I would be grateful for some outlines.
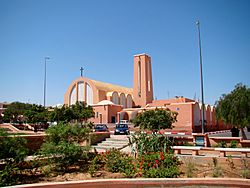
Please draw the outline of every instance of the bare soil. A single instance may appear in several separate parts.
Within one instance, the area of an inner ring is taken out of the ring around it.
[[[203,157],[181,156],[180,159],[182,163],[180,167],[181,173],[180,178],[193,177],[193,178],[212,177],[238,178],[250,178],[250,158],[219,158]],[[112,173],[105,171],[97,171],[92,178],[89,173],[86,172],[86,170],[82,171],[76,168],[71,170],[71,172],[63,173],[50,173],[50,176],[46,176],[42,175],[41,171],[39,169],[36,173],[23,172],[24,176],[20,180],[24,183],[36,183],[55,182],[74,181],[80,180],[103,179],[108,179],[125,178],[124,174],[116,173]],[[217,163],[217,165],[214,164]]]

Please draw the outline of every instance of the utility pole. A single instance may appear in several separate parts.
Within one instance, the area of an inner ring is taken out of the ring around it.
[[[46,105],[46,66],[47,60],[51,59],[49,57],[45,57],[45,67],[44,80],[44,109]]]
[[[204,101],[204,97],[203,82],[203,77],[202,62],[202,58],[201,43],[200,27],[200,24],[199,19],[196,23],[198,30],[199,47],[200,65],[200,73],[201,85],[201,89],[202,105],[202,117],[201,121],[202,125],[202,134],[204,134],[205,130],[204,132],[205,126],[205,114],[204,110],[205,106]]]

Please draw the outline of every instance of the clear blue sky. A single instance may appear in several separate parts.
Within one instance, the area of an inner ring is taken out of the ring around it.
[[[163,0],[148,1],[130,0],[78,0],[0,0],[0,102],[8,102],[19,101],[32,103],[43,104],[44,57],[48,56],[52,58],[47,65],[47,105],[63,103],[64,94],[70,83],[81,75],[79,70],[82,65],[85,69],[84,76],[101,81],[131,87],[133,82],[133,54],[148,53],[152,59],[154,96],[158,99],[164,99],[178,95],[190,98],[200,98],[200,83],[198,37],[195,21],[199,19],[201,23],[202,51],[203,57],[205,102],[212,104],[224,93],[230,92],[237,83],[241,82],[246,85],[250,86],[250,0],[212,0],[208,1],[194,0],[171,1]]]

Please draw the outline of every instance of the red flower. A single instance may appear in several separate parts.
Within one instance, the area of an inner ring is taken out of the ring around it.
[[[140,168],[141,170],[142,168],[143,162],[139,162]]]
[[[157,159],[155,160],[156,164],[159,164],[159,160]]]
[[[163,152],[160,152],[160,159],[163,160],[164,160],[164,157]]]
[[[149,162],[148,165],[149,168],[151,166],[151,162]]]

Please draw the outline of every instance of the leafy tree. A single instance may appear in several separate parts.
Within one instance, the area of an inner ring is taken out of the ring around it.
[[[22,118],[21,118],[25,111],[31,108],[32,105],[27,103],[15,102],[12,103],[6,107],[8,108],[3,112],[4,116],[3,118],[5,122],[21,122],[22,120]]]
[[[172,124],[177,121],[177,117],[178,113],[177,112],[173,112],[167,109],[167,110],[160,109],[156,109],[154,110],[147,110],[142,113],[138,114],[132,121],[134,123],[135,127],[139,127],[138,126],[142,129],[148,129],[152,131],[157,130],[171,128],[174,126]]]
[[[247,86],[240,83],[235,86],[235,89],[228,94],[225,94],[220,97],[219,101],[216,102],[216,114],[217,118],[222,120],[227,124],[231,124],[243,130],[243,128],[249,126],[250,124],[250,90]]]
[[[40,105],[32,104],[30,109],[26,109],[28,110],[24,111],[24,115],[26,119],[29,123],[36,123],[41,122],[46,123],[48,120],[48,113],[47,109],[46,109],[42,106]]]
[[[61,107],[63,108],[57,108],[57,107],[51,112],[50,113],[49,117],[50,121],[62,122],[68,123],[69,122],[75,118],[74,115],[72,108],[65,106]]]
[[[74,114],[75,119],[82,124],[84,120],[85,124],[89,118],[94,117],[95,114],[92,107],[88,105],[84,102],[76,102],[76,104],[71,106],[72,109]]]

